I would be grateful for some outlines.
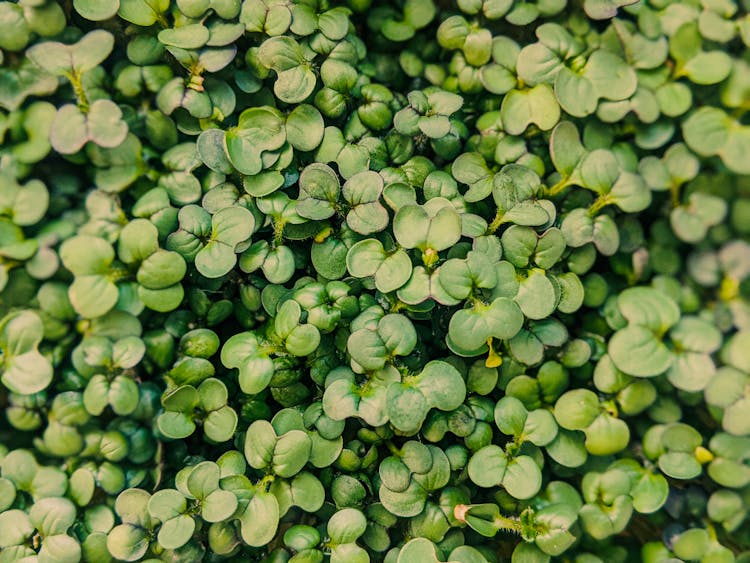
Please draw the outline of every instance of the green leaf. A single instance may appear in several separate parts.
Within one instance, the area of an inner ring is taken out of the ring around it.
[[[275,535],[279,524],[279,506],[275,496],[267,492],[259,491],[251,499],[245,510],[239,518],[242,539],[249,545],[253,547],[262,547],[271,541]]]
[[[647,287],[633,287],[625,290],[618,297],[617,301],[618,307],[624,318],[632,325],[637,325],[645,327],[658,334],[662,334],[679,321],[680,312],[676,303],[665,294],[653,288]]]
[[[113,102],[109,100],[97,100],[90,106],[86,121],[86,126],[88,133],[88,139],[101,147],[108,148],[113,148],[121,144],[127,136],[128,132],[128,126],[122,119],[122,110]]]
[[[501,110],[502,121],[505,129],[510,135],[521,135],[531,123],[544,131],[552,129],[560,119],[560,108],[551,87],[546,84],[539,84],[527,90],[511,90],[503,99]]]
[[[327,529],[328,535],[335,544],[343,544],[354,543],[358,538],[364,534],[367,526],[367,520],[362,512],[354,508],[345,508],[338,511],[328,520]]]
[[[117,14],[123,19],[140,26],[147,27],[152,25],[156,22],[160,15],[168,11],[170,2],[167,0],[120,0],[120,8]]]
[[[34,312],[24,311],[5,317],[0,325],[0,347],[3,353],[3,361],[1,378],[4,385],[12,392],[27,395],[42,391],[51,383],[53,375],[52,366],[47,358],[38,351],[38,347],[42,340],[44,332],[42,321]]]
[[[562,553],[576,541],[576,537],[570,532],[570,528],[578,518],[577,509],[573,506],[562,504],[554,504],[537,511],[534,515],[534,521],[546,531],[537,535],[534,540],[537,546],[545,553],[556,556]]]
[[[428,413],[430,406],[425,396],[418,390],[398,383],[394,383],[388,387],[386,401],[388,417],[395,428],[406,434],[412,434],[418,431],[421,427]]]
[[[594,455],[611,455],[625,449],[630,441],[630,432],[626,423],[622,420],[613,417],[608,414],[599,414],[584,430],[586,437],[585,445],[587,450]]]
[[[633,498],[633,504],[635,509],[641,513],[652,513],[659,509],[666,502],[669,491],[669,485],[666,479],[661,475],[644,472],[637,480],[630,494]]]
[[[598,96],[594,84],[584,75],[580,75],[564,67],[556,74],[555,85],[555,95],[562,109],[571,116],[578,117],[585,117],[592,114],[596,111],[598,103]]]
[[[89,141],[105,148],[115,148],[125,141],[128,133],[128,126],[122,119],[122,111],[112,100],[100,99],[92,103],[87,114],[82,113],[77,107],[71,104],[62,107],[56,115],[51,127],[50,142],[53,148],[62,154],[72,154],[77,152]]]
[[[697,243],[705,238],[709,228],[718,224],[724,219],[727,211],[726,201],[707,194],[697,192],[689,195],[688,204],[673,209],[670,215],[670,223],[675,233],[681,240],[691,243]]]
[[[109,56],[114,46],[114,37],[110,32],[103,30],[94,30],[85,35],[76,44],[68,45],[56,42],[45,42],[36,44],[28,50],[27,55],[34,63],[49,73],[57,75],[63,75],[72,71],[85,72],[92,70]]]
[[[69,562],[81,560],[81,546],[77,540],[67,535],[60,534],[47,537],[39,552],[38,560],[42,561]]]
[[[584,389],[576,389],[564,393],[557,401],[555,405],[554,414],[555,418],[562,428],[570,430],[579,430],[587,428],[595,419],[598,415],[600,411],[599,400],[594,392]]]
[[[279,284],[285,283],[294,275],[295,267],[294,255],[289,247],[281,245],[276,247],[269,252],[264,261],[262,267],[263,273],[268,281],[272,283]]]
[[[384,507],[391,513],[397,516],[408,517],[417,516],[423,509],[428,495],[427,491],[413,480],[404,492],[393,492],[382,484],[379,490],[379,498]]]
[[[729,139],[726,145],[720,150],[719,155],[726,166],[732,171],[738,174],[748,174],[750,170],[750,164],[744,157],[750,144],[750,127],[744,126],[739,126],[735,123],[734,127],[730,133]]]
[[[517,499],[528,499],[534,497],[539,491],[541,487],[542,479],[541,471],[535,461],[529,456],[521,455],[509,461],[502,480],[502,485],[511,496]]]
[[[659,456],[658,463],[659,467],[663,473],[670,477],[677,479],[691,479],[700,475],[702,471],[702,467],[698,462],[693,455],[682,452],[669,452]]]
[[[464,309],[456,312],[451,318],[449,326],[449,336],[456,344],[468,350],[476,350],[483,346],[490,337],[506,340],[516,335],[522,327],[524,316],[516,303],[507,298],[499,297],[493,301],[490,305],[476,304],[470,309]]]
[[[549,221],[550,217],[544,209],[536,206],[534,202],[530,201],[536,193],[540,185],[540,180],[537,174],[529,168],[518,164],[510,164],[503,167],[501,171],[494,176],[492,194],[499,211],[506,214],[505,220],[531,226],[538,226],[544,222]],[[513,213],[515,208],[524,205],[531,206],[531,209],[527,209],[527,213],[530,212],[532,221],[518,221],[518,217],[508,217]]]
[[[48,497],[36,501],[29,511],[29,519],[33,526],[42,534],[46,536],[51,536],[61,534],[65,534],[71,526],[75,523],[76,517],[76,509],[74,504],[66,498]]]
[[[540,270],[531,270],[529,275],[520,282],[518,293],[515,300],[522,312],[527,318],[537,320],[548,317],[555,309],[557,305],[557,300],[554,287],[548,277]]]
[[[502,433],[509,435],[516,436],[521,435],[528,416],[528,412],[521,401],[514,397],[506,396],[496,403],[494,411],[494,417],[496,424]]]
[[[714,376],[716,372],[716,368],[710,357],[706,354],[690,352],[680,352],[675,355],[673,363],[667,372],[667,378],[675,387],[684,391],[695,392],[703,390]]]
[[[5,548],[16,545],[21,545],[31,536],[34,531],[34,527],[30,521],[26,513],[17,509],[14,509],[3,512],[0,516],[0,531],[2,531],[0,546]]]
[[[274,85],[274,92],[278,98],[287,103],[300,103],[307,99],[312,93],[315,88],[317,81],[315,74],[309,68],[302,66],[299,66],[280,72]]]
[[[585,463],[587,459],[587,452],[584,446],[584,436],[582,432],[570,431],[561,428],[557,436],[545,449],[552,459],[564,466],[573,468],[579,467]]]
[[[195,264],[198,271],[204,276],[208,278],[218,278],[230,272],[237,262],[237,257],[232,246],[217,240],[213,240],[197,253],[195,257]]]
[[[272,462],[274,448],[277,440],[276,434],[272,426],[266,421],[256,421],[250,427],[245,439],[244,452],[249,464],[256,469],[264,468]]]
[[[232,206],[220,210],[214,214],[211,220],[212,226],[212,240],[219,241],[231,247],[233,247],[247,240],[253,232],[255,225],[255,219],[251,212],[246,208],[237,206]]]
[[[396,314],[387,314],[378,321],[377,333],[382,340],[385,348],[390,355],[397,355],[406,356],[414,349],[418,341],[416,332],[413,325],[406,316]]]
[[[135,525],[140,527],[151,528],[151,519],[148,510],[148,505],[151,495],[142,489],[135,489],[131,488],[121,492],[118,496],[115,502],[115,511],[120,517],[124,523]]]
[[[137,383],[129,377],[125,376],[117,376],[113,381],[109,393],[109,401],[115,414],[122,416],[126,416],[131,414],[137,409],[140,398]]]
[[[118,300],[118,291],[116,286],[103,275],[85,275],[83,276],[77,276],[71,285],[68,293],[71,303],[76,311],[82,316],[86,318],[94,318],[102,316],[111,310]]]
[[[576,127],[572,122],[566,121],[562,121],[555,127],[550,136],[549,146],[551,158],[556,170],[563,176],[570,176],[579,164],[585,153],[585,149],[581,143],[579,135]]]
[[[185,498],[179,491],[172,489],[163,489],[152,495],[148,502],[148,510],[152,517],[164,522],[182,515],[187,509],[187,503]]]
[[[322,141],[324,133],[324,123],[323,118],[317,109],[307,104],[302,104],[298,106],[288,115],[285,127],[288,141],[294,148],[303,151],[311,151],[318,147]]]
[[[522,437],[534,444],[538,446],[546,446],[555,439],[558,431],[557,425],[553,416],[549,411],[539,409],[530,412],[525,424]]]
[[[407,542],[401,549],[398,555],[397,563],[406,563],[410,561],[418,561],[426,563],[435,563],[439,562],[437,548],[428,538],[415,538]]]
[[[365,277],[374,276],[376,286],[381,291],[385,293],[395,290],[403,286],[410,278],[412,269],[411,261],[406,253],[400,249],[392,253],[386,253],[381,242],[375,239],[365,239],[355,244],[348,250],[346,261],[348,270],[354,277]]]
[[[157,422],[158,430],[166,437],[172,439],[182,439],[191,435],[195,430],[195,424],[186,413],[178,412],[172,412],[168,411],[159,415]]]
[[[106,273],[114,257],[114,250],[108,242],[101,238],[85,235],[81,235],[67,239],[61,246],[60,256],[64,266],[75,275],[100,274]]]
[[[710,540],[709,535],[704,529],[697,528],[687,530],[679,535],[674,541],[673,548],[675,555],[686,560],[702,558],[708,549]]]
[[[389,218],[386,210],[379,201],[383,188],[383,178],[378,174],[371,171],[365,171],[354,174],[346,181],[342,189],[342,195],[352,207],[347,216],[347,225],[356,232],[366,235],[381,231],[387,227]]]
[[[719,51],[700,52],[686,62],[679,73],[687,77],[696,84],[705,85],[709,85],[719,83],[729,76],[732,68],[732,59],[726,53]]]
[[[466,201],[480,201],[491,194],[493,186],[492,179],[494,175],[488,167],[484,158],[478,153],[468,152],[457,157],[453,163],[451,170],[453,177],[460,182],[470,186],[469,190],[465,195]]]
[[[305,324],[294,328],[286,338],[285,343],[285,347],[292,355],[300,357],[312,354],[318,347],[320,343],[320,332],[316,327],[310,324]]]
[[[158,33],[158,39],[162,44],[183,49],[197,49],[203,46],[208,42],[210,35],[209,29],[201,24],[189,24],[171,28],[164,29]]]
[[[612,255],[616,252],[620,244],[620,239],[616,224],[609,215],[601,215],[593,219],[585,209],[579,208],[573,210],[565,216],[560,227],[568,245],[577,248],[593,242],[598,251],[607,256]]]
[[[88,0],[74,0],[73,6],[78,14],[87,19],[93,21],[101,21],[106,20],[114,16],[118,11],[120,4],[120,0],[106,0],[102,1]]]
[[[196,147],[199,155],[204,164],[212,170],[220,173],[229,174],[234,170],[224,150],[224,140],[225,132],[219,129],[206,129],[198,137]]]
[[[298,430],[292,430],[279,437],[274,448],[272,460],[271,461],[274,473],[282,477],[291,477],[299,473],[309,459],[312,445],[309,437],[305,432]]]
[[[729,141],[732,120],[722,110],[712,107],[702,107],[690,115],[682,124],[682,129],[685,141],[690,148],[701,156],[712,156],[722,151]]]
[[[302,172],[299,179],[300,193],[300,198],[297,205],[297,211],[301,216],[316,220],[326,219],[335,213],[340,187],[338,176],[328,165],[320,163],[314,163],[307,166]]]
[[[274,370],[272,361],[261,348],[257,338],[253,333],[243,332],[232,336],[225,342],[221,352],[221,360],[224,366],[230,368],[239,368],[239,384],[244,393],[257,394],[267,387],[271,380]]]
[[[499,446],[494,445],[490,445],[482,448],[473,454],[467,467],[468,475],[472,482],[481,487],[488,488],[495,487],[502,484],[508,466],[509,460],[505,453]]]
[[[416,380],[418,389],[425,397],[431,407],[446,411],[450,411],[459,407],[464,400],[466,393],[465,383],[458,370],[446,362],[434,360],[428,363],[424,368]]]
[[[393,223],[394,235],[403,248],[418,248],[424,252],[430,249],[434,251],[441,251],[449,248],[458,242],[461,236],[461,224],[460,217],[448,200],[441,198],[432,198],[426,206],[408,205],[400,208],[396,214]]]
[[[581,162],[581,167],[580,171],[581,179],[585,187],[599,194],[605,194],[609,193],[612,187],[620,175],[620,166],[615,156],[611,151],[604,149],[597,149],[585,155]]]
[[[224,139],[224,145],[227,156],[234,167],[243,174],[254,175],[262,171],[264,167],[261,157],[262,151],[273,151],[281,148],[286,139],[286,130],[283,117],[278,110],[267,106],[248,108],[240,114],[238,125],[227,130]]]
[[[180,282],[186,274],[187,268],[186,264],[181,255],[175,252],[159,250],[144,260],[139,269],[137,275],[137,280],[140,284],[149,289],[163,289]]]
[[[124,561],[136,561],[142,558],[145,554],[150,544],[147,530],[128,524],[122,524],[113,528],[107,536],[107,549],[111,555]]]
[[[617,14],[619,7],[626,6],[635,3],[634,0],[584,0],[584,9],[587,15],[593,19],[607,19],[615,17]]]
[[[639,175],[628,172],[622,172],[613,186],[610,195],[611,200],[622,210],[629,213],[633,213],[642,211],[648,207],[651,202],[651,192],[643,180]]]
[[[238,417],[236,412],[229,406],[225,406],[209,413],[203,422],[203,426],[206,437],[213,442],[221,443],[230,440],[233,436],[236,430],[238,422]]]
[[[59,109],[52,124],[50,134],[50,142],[52,147],[58,152],[62,154],[73,154],[79,151],[85,145],[88,140],[87,122],[86,117],[75,105],[68,104]]]
[[[583,69],[583,75],[592,85],[597,97],[612,100],[625,100],[635,93],[637,85],[637,77],[634,69],[629,66],[624,60],[612,52],[602,49],[593,52]]]
[[[258,57],[261,63],[265,66],[278,72],[282,72],[293,68],[303,63],[304,59],[303,53],[301,47],[293,38],[284,36],[285,37],[273,37],[263,42],[258,52]]]
[[[617,368],[629,375],[640,377],[652,377],[665,372],[673,363],[674,357],[667,347],[649,330],[641,326],[631,325],[615,333],[610,340],[608,347],[609,354]]]
[[[238,504],[236,496],[232,493],[228,491],[219,490],[215,490],[206,497],[202,503],[202,518],[208,522],[220,522],[228,519],[234,514],[237,508]]]

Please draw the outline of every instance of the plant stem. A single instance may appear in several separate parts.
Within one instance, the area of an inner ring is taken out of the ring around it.
[[[498,516],[494,521],[495,525],[497,525],[498,529],[510,531],[519,534],[522,532],[522,527],[520,521],[512,518],[503,516]]]
[[[600,210],[611,203],[610,199],[605,195],[600,195],[597,199],[591,206],[588,210],[589,216],[593,216]]]
[[[750,109],[750,103],[745,103],[734,110],[731,115],[735,120],[739,121]]]
[[[670,186],[671,202],[673,208],[679,207],[680,203],[680,189],[681,185],[677,182],[673,181]]]
[[[89,101],[81,80],[81,74],[74,70],[73,72],[67,75],[67,77],[70,81],[77,99],[77,104],[82,113],[87,113],[89,110]]]
[[[487,229],[487,234],[494,234],[499,228],[503,223],[504,212],[502,210],[498,209],[495,216],[493,220],[490,224]]]
[[[283,245],[283,233],[286,223],[283,219],[279,218],[274,221],[274,248]]]
[[[553,197],[561,192],[571,184],[569,184],[570,178],[568,177],[563,177],[556,183],[552,187],[547,188],[546,193],[546,197]]]
[[[385,444],[391,453],[395,456],[400,458],[402,454],[400,450],[395,446],[391,440],[386,440]]]

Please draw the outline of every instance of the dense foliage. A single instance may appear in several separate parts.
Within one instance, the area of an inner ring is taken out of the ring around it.
[[[0,562],[194,561],[456,563],[750,561],[750,44],[749,0],[211,0],[0,0]]]

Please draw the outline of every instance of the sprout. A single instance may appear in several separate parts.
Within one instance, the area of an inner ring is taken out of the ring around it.
[[[750,239],[749,2],[728,0],[376,0],[0,0],[0,482],[0,561],[234,561],[334,563],[416,563],[746,561],[750,556]]]

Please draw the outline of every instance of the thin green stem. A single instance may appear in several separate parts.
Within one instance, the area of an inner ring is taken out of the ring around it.
[[[552,197],[558,194],[568,187],[569,187],[570,183],[570,177],[562,177],[559,181],[552,186],[546,189],[546,197]]]
[[[283,245],[283,232],[285,227],[286,221],[280,218],[274,220],[274,247],[277,247]]]
[[[74,71],[66,76],[70,81],[77,99],[77,104],[82,113],[87,113],[89,110],[90,104],[81,80],[81,75],[78,71]]]
[[[492,527],[499,531],[501,530],[508,531],[513,533],[522,534],[523,529],[523,525],[519,518],[507,517],[496,512],[491,521]],[[467,515],[474,505],[459,504],[454,507],[454,517],[458,520],[465,523],[467,522]],[[489,518],[481,518],[486,522],[490,522]]]
[[[502,210],[498,209],[495,216],[493,220],[490,224],[487,229],[487,234],[494,234],[500,227],[503,223],[504,213]]]
[[[609,198],[605,195],[600,195],[594,203],[589,207],[588,212],[588,216],[593,216],[600,210],[608,205],[612,203]]]
[[[678,182],[674,181],[670,184],[671,203],[673,208],[679,207],[680,203],[680,190],[681,186]]]
[[[505,530],[513,532],[521,535],[522,530],[522,526],[519,520],[508,517],[502,516],[502,515],[495,518],[494,523],[500,530]]]
[[[401,457],[401,450],[396,447],[391,440],[387,440],[386,439],[385,444],[391,453],[392,454],[397,457]]]
[[[267,492],[269,490],[275,479],[275,475],[273,473],[269,473],[263,477],[256,485],[256,489]]]
[[[402,301],[398,300],[393,301],[391,305],[389,312],[392,313],[396,313],[403,309],[404,309],[405,305]]]
[[[430,272],[434,270],[439,258],[438,252],[431,248],[427,248],[422,254],[422,261],[427,270]]]
[[[731,116],[736,120],[740,120],[750,109],[750,103],[745,103],[732,111]]]

